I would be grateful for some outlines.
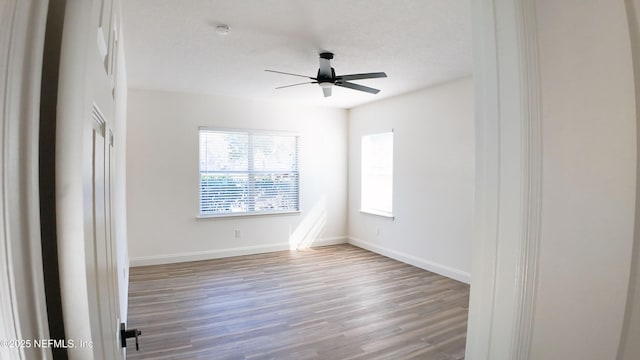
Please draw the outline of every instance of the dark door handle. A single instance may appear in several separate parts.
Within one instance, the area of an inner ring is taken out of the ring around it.
[[[124,348],[128,347],[127,346],[127,339],[130,338],[135,337],[136,351],[140,351],[139,350],[138,336],[142,334],[140,330],[136,329],[131,329],[127,330],[126,327],[125,323],[121,323],[120,328],[121,347]]]

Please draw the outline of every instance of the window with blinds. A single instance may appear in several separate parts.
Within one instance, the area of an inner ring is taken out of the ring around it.
[[[393,217],[392,213],[393,197],[393,132],[389,132],[362,136],[361,149],[361,211],[364,212],[389,217]]]
[[[262,214],[282,212],[295,212],[299,210],[298,136],[284,133],[270,133],[255,131],[233,130],[229,131],[201,128],[199,132],[200,216],[223,216],[247,214]]]

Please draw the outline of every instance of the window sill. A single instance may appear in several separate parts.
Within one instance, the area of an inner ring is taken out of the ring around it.
[[[261,216],[269,216],[292,215],[299,215],[302,211],[281,211],[279,212],[266,212],[244,213],[234,213],[214,215],[200,215],[196,216],[196,221],[219,220],[234,218],[248,217]]]
[[[392,220],[396,219],[392,213],[383,212],[370,209],[360,209],[360,212],[364,214],[372,215],[387,218],[388,218]]]

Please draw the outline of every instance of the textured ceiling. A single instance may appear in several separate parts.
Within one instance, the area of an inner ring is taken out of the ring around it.
[[[412,91],[471,74],[472,61],[471,50],[470,1],[465,0],[136,0],[123,1],[124,19],[124,38],[129,86],[133,88],[156,89],[279,101],[298,104],[347,108]],[[306,81],[302,78],[265,72],[266,68],[316,77],[318,67],[318,52],[330,51],[335,54],[332,65],[338,75],[356,73],[385,71],[389,78],[353,81],[360,84],[381,89],[378,95],[334,87],[332,97],[324,98],[318,85],[305,85],[278,90],[274,87]],[[232,27],[227,37],[216,34],[215,26],[223,23]]]

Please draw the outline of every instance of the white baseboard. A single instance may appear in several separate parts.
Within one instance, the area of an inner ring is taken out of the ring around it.
[[[312,247],[317,247],[333,245],[344,244],[348,243],[348,240],[347,236],[338,236],[334,237],[331,237],[319,239],[315,241],[312,243]]]
[[[178,254],[158,255],[136,257],[130,258],[129,263],[131,267],[154,265],[177,263],[195,261],[223,258],[237,256],[259,254],[280,251],[290,250],[290,244],[287,242],[268,245],[251,246],[231,248],[225,249],[183,253]],[[338,236],[319,239],[315,241],[310,245],[313,247],[326,246],[330,245],[343,244],[348,242],[346,236]]]
[[[411,255],[384,247],[350,236],[348,239],[348,243],[393,259],[397,260],[446,277],[468,284],[470,283],[470,274],[466,272],[443,265],[415,257],[416,256]]]

